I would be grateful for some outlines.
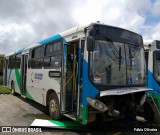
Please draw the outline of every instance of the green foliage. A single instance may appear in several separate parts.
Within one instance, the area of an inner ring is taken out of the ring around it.
[[[11,90],[6,87],[2,85],[0,85],[0,93],[11,93]]]

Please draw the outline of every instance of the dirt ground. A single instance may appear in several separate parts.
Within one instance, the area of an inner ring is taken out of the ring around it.
[[[47,109],[43,106],[28,99],[26,99],[22,98],[19,94],[18,96],[0,94],[0,126],[30,126],[32,122],[36,119],[52,119],[48,116],[47,112]],[[133,128],[128,126],[122,121],[113,121],[115,122],[107,123],[107,124],[114,128],[115,128],[115,132],[105,133],[106,134],[110,135],[111,134],[116,135],[123,134],[127,134],[131,135],[136,134],[149,134],[156,135],[160,134],[160,131],[159,133],[157,132],[131,132],[129,133],[125,132],[121,132],[121,130],[120,129],[118,133],[116,129],[116,128],[118,125],[122,126],[122,125],[126,128]],[[101,133],[99,132],[91,131],[93,132],[87,131],[82,132],[76,131],[68,131],[70,130],[61,131],[57,130],[53,131],[52,129],[52,132],[43,132],[43,134],[50,135],[50,134],[65,135],[76,135],[81,134],[90,135],[95,134],[99,134]],[[94,124],[92,128],[92,125],[90,128],[96,129],[97,128]],[[102,126],[105,128],[108,126],[104,125]],[[17,133],[20,134],[28,134],[26,133]],[[100,134],[104,134],[104,132],[103,132]],[[34,133],[29,133],[32,134],[36,134]],[[39,134],[41,133],[37,133],[37,135]]]
[[[28,99],[25,99],[18,95],[19,96],[15,96],[8,94],[10,95],[4,94],[0,94],[0,126],[30,126],[32,122],[36,119],[52,119],[47,115],[47,111],[46,108],[41,105],[34,102]],[[71,131],[62,132],[58,132],[57,129],[54,133],[53,130],[50,134],[50,132],[45,132],[42,134],[51,135],[49,134],[66,135],[76,135],[79,133],[69,132]],[[22,134],[28,134],[26,133],[19,133]],[[31,134],[35,134],[35,133],[31,133]],[[37,134],[41,134],[39,133],[37,133]],[[2,133],[5,134],[7,133]]]

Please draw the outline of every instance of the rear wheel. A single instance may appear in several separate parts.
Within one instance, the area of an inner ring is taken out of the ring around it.
[[[51,93],[50,97],[49,95],[49,100],[48,107],[50,116],[54,119],[56,119],[56,120],[61,118],[60,109],[60,107],[57,95],[55,94],[57,93]]]

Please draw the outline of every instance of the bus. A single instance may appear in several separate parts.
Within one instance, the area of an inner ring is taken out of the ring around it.
[[[147,110],[145,109],[146,93],[153,89],[145,87],[147,79],[146,74],[146,68],[143,41],[142,36],[131,31],[125,29],[98,23],[91,23],[87,25],[78,26],[40,41],[36,43],[23,48],[9,54],[5,55],[5,62],[4,83],[8,88],[12,89],[13,93],[18,93],[47,107],[50,115],[54,119],[60,119],[63,115],[68,117],[85,125],[89,123],[95,122],[98,120],[106,121],[112,119],[116,119],[130,115],[134,115],[134,118],[143,112],[143,118],[147,119]]]
[[[155,102],[155,103],[157,106],[156,110],[152,110],[154,111],[158,111],[159,115],[160,113],[159,111],[160,107],[160,41],[156,40],[144,40],[145,56],[147,66],[148,72],[147,70],[148,76],[148,85],[147,83],[148,88],[152,88],[153,90],[154,91],[150,92]]]

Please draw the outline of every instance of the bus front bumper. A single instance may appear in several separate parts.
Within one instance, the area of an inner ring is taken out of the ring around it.
[[[124,95],[134,93],[146,91],[151,91],[154,89],[143,87],[129,87],[125,88],[120,88],[108,90],[102,91],[100,93],[100,97],[107,96],[120,95]]]

